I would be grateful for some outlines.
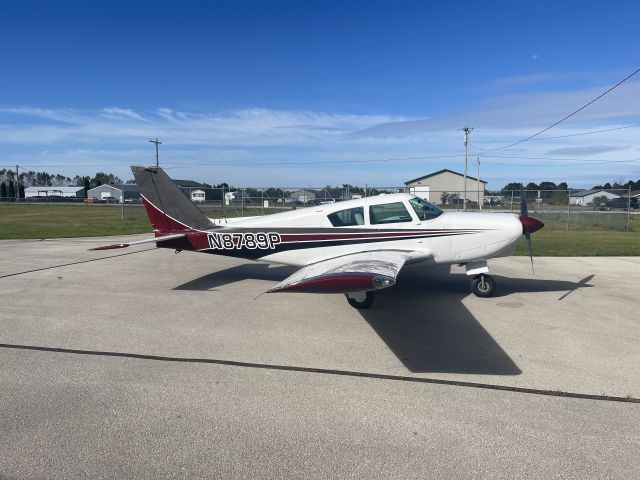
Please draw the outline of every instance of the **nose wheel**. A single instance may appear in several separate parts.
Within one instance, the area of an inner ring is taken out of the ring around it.
[[[368,291],[366,292],[354,292],[346,293],[345,295],[350,305],[355,308],[360,309],[364,309],[368,308],[373,304],[375,297],[375,293],[372,291]]]
[[[496,286],[495,280],[490,276],[486,274],[481,274],[475,276],[470,283],[470,287],[473,294],[479,297],[490,297],[494,294]]]

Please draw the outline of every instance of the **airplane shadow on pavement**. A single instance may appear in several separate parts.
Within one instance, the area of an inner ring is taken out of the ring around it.
[[[402,271],[395,287],[377,292],[374,305],[369,309],[358,311],[362,316],[409,371],[417,373],[455,373],[495,375],[518,375],[522,372],[510,357],[476,319],[461,301],[469,295],[469,279],[465,274],[449,274],[450,267],[408,268]],[[285,278],[297,269],[289,267],[273,267],[252,263],[233,267],[209,274],[176,287],[175,290],[209,290],[250,278],[277,282]],[[552,280],[511,278],[492,275],[497,283],[496,293],[493,298],[478,300],[488,302],[515,293],[538,292],[559,292],[561,300],[578,288],[589,287],[592,275],[578,282]]]

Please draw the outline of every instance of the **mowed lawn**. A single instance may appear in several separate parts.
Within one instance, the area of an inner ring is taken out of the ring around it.
[[[65,237],[99,236],[125,234],[150,233],[152,229],[142,207],[125,207],[125,219],[122,219],[122,207],[114,205],[24,205],[0,205],[0,239],[56,238]],[[640,219],[638,215],[632,215],[631,232],[598,228],[566,229],[566,224],[548,221],[546,227],[532,235],[534,256],[640,256]],[[526,243],[523,238],[516,248],[516,255],[527,255]]]
[[[132,218],[122,219],[122,207],[115,205],[48,205],[20,204],[18,205],[0,205],[0,239],[14,239],[75,237],[143,233],[153,231],[145,215],[136,215]]]

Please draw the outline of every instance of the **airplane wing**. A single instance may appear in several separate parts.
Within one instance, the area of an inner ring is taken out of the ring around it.
[[[186,234],[172,234],[163,236],[151,238],[143,240],[126,243],[122,243],[103,246],[101,246],[89,249],[90,251],[103,250],[109,250],[114,249],[125,248],[134,245],[155,242],[157,243],[186,237]]]
[[[405,263],[420,261],[432,256],[423,252],[397,251],[390,251],[384,250],[364,252],[346,255],[322,261],[305,266],[266,292],[270,293],[288,291],[315,293],[343,293],[365,291],[387,288],[395,284],[397,275]]]

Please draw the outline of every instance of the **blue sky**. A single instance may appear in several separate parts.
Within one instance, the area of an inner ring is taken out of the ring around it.
[[[395,185],[440,168],[463,168],[461,126],[473,125],[472,152],[481,154],[482,176],[496,189],[510,181],[569,181],[571,186],[584,187],[617,179],[640,179],[639,128],[529,142],[497,152],[479,151],[525,137],[558,120],[640,67],[637,2],[495,2],[326,1],[140,2],[3,2],[0,6],[0,164],[74,175],[110,171],[129,179],[128,164],[153,163],[152,137],[161,137],[161,162],[173,177],[258,186],[314,186],[342,184]],[[640,78],[639,74],[594,105],[540,137],[549,137],[640,124]]]

